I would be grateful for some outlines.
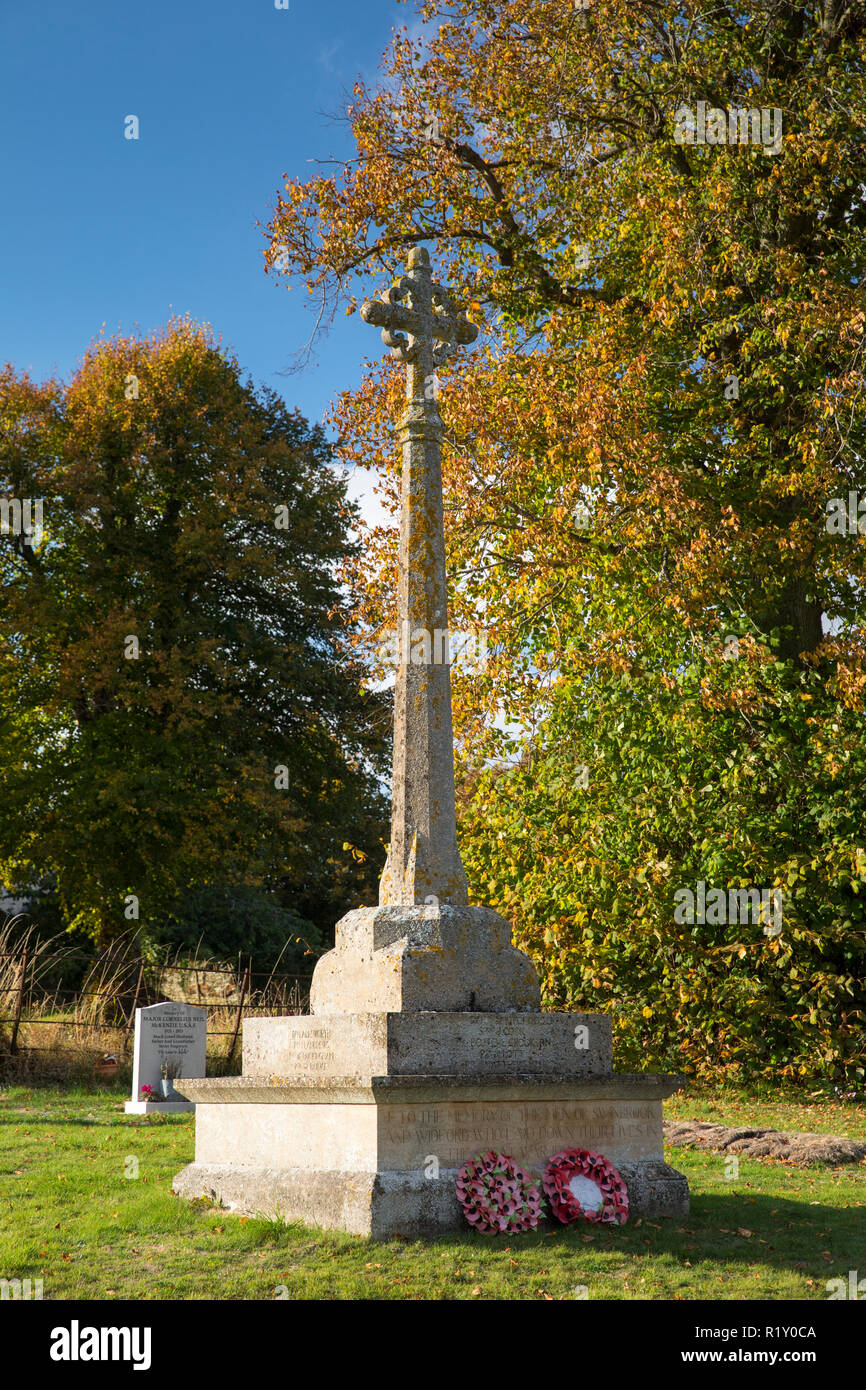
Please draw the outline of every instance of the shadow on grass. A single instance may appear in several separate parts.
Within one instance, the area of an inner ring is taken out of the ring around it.
[[[82,1116],[66,1115],[58,1111],[34,1113],[22,1110],[10,1110],[4,1113],[0,1107],[0,1124],[31,1120],[49,1124],[53,1127],[105,1127],[115,1120],[123,1121],[124,1128],[147,1128],[151,1126],[164,1127],[171,1125],[190,1125],[194,1118],[192,1114],[176,1115],[127,1115],[122,1111],[96,1116]]]
[[[7,1094],[13,1087],[0,1088],[0,1124],[30,1120],[49,1123],[53,1126],[102,1126],[114,1120],[121,1120],[130,1127],[142,1127],[155,1120],[164,1126],[168,1121],[184,1123],[192,1119],[192,1115],[166,1115],[152,1114],[148,1116],[126,1115],[122,1107],[130,1097],[130,1088],[119,1081],[114,1084],[88,1087],[79,1085],[58,1091],[57,1085],[30,1083],[26,1086],[15,1085],[16,1095]],[[95,1103],[108,1104],[109,1108],[96,1115],[68,1113],[74,1107],[86,1107]],[[38,1108],[45,1103],[41,1091],[51,1091],[52,1109]]]
[[[568,1227],[549,1221],[534,1232],[496,1236],[471,1231],[427,1238],[399,1237],[386,1241],[366,1241],[300,1225],[258,1220],[262,1243],[303,1242],[352,1250],[366,1259],[377,1249],[393,1254],[418,1250],[449,1252],[464,1262],[474,1254],[519,1256],[534,1251],[571,1253],[584,1259],[591,1253],[617,1255],[630,1259],[666,1257],[693,1268],[703,1263],[759,1265],[767,1269],[810,1275],[822,1283],[862,1264],[866,1235],[863,1218],[852,1220],[852,1209],[767,1195],[749,1196],[735,1193],[695,1195],[689,1217],[654,1221],[644,1218],[617,1228],[584,1222]]]
[[[693,1195],[690,1216],[683,1218],[631,1221],[622,1228],[583,1222],[569,1227],[548,1223],[536,1232],[519,1235],[486,1236],[467,1230],[466,1235],[437,1238],[420,1243],[465,1256],[467,1246],[496,1253],[508,1245],[512,1254],[554,1246],[586,1255],[589,1250],[637,1257],[666,1255],[694,1266],[703,1261],[757,1263],[768,1268],[810,1274],[825,1280],[863,1264],[866,1230],[862,1208],[847,1208],[769,1195],[748,1196],[734,1193]],[[396,1241],[382,1242],[390,1247],[416,1243]]]

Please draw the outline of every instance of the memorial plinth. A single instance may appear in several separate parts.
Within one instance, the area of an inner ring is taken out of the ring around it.
[[[632,1216],[681,1216],[689,1209],[687,1180],[663,1161],[662,1100],[681,1086],[683,1077],[614,1074],[610,1022],[604,1015],[540,1012],[536,975],[528,958],[513,947],[509,925],[488,909],[443,906],[364,909],[347,915],[337,927],[337,947],[315,967],[311,1016],[245,1019],[242,1077],[183,1080],[178,1087],[196,1106],[196,1160],[175,1178],[174,1191],[191,1199],[208,1195],[235,1212],[294,1220],[376,1238],[428,1236],[466,1228],[454,1186],[461,1165],[489,1149],[508,1153],[539,1182],[548,1157],[566,1148],[588,1148],[605,1155],[626,1179]]]
[[[377,906],[350,911],[337,925],[335,947],[317,963],[311,987],[311,1016],[244,1020],[242,1077],[183,1080],[176,1087],[196,1108],[196,1159],[175,1178],[174,1191],[193,1199],[207,1194],[237,1212],[275,1216],[378,1238],[437,1234],[466,1228],[454,1185],[462,1164],[491,1149],[507,1153],[539,1181],[548,1157],[566,1148],[590,1148],[618,1167],[628,1187],[631,1215],[682,1215],[689,1209],[687,1180],[663,1162],[662,1102],[685,1078],[613,1073],[610,1021],[602,1015],[541,1012],[538,981],[531,960],[513,946],[510,924],[489,908],[470,904],[456,833],[449,663],[409,661],[405,653],[396,673],[391,839]],[[398,617],[412,631],[448,630],[440,450],[442,423],[429,385],[448,351],[478,334],[432,280],[426,251],[410,251],[408,274],[381,299],[365,303],[361,316],[382,328],[385,342],[407,367],[407,410],[399,425],[403,457]]]
[[[186,1083],[196,1102],[196,1159],[175,1181],[175,1190],[190,1198],[211,1195],[238,1212],[294,1220],[377,1238],[426,1236],[467,1229],[456,1195],[456,1177],[463,1162],[493,1148],[510,1155],[539,1182],[549,1156],[566,1148],[585,1147],[608,1156],[627,1182],[631,1215],[651,1217],[681,1215],[688,1210],[688,1185],[663,1159],[661,1104],[682,1079],[641,1075],[576,1078],[530,1074],[425,1075],[384,1076],[255,1076]]]

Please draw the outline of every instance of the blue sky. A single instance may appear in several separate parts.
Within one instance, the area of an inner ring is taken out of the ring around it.
[[[292,0],[288,10],[276,10],[273,0],[84,0],[76,4],[65,0],[5,0],[0,17],[0,115],[4,137],[3,205],[0,220],[0,357],[40,378],[68,374],[97,333],[148,331],[176,312],[207,322],[236,352],[244,371],[275,389],[317,421],[334,395],[360,381],[365,356],[375,355],[379,341],[357,317],[337,319],[330,336],[319,342],[316,361],[300,375],[281,375],[312,331],[314,320],[302,289],[286,290],[264,275],[259,221],[266,223],[283,175],[309,175],[313,160],[351,152],[346,126],[333,122],[358,72],[372,79],[393,27],[414,22],[414,6],[381,0]],[[124,139],[124,119],[139,116],[140,139]]]

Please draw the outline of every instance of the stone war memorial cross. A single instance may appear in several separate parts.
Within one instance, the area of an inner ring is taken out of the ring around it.
[[[619,1075],[613,1072],[611,1024],[605,1015],[541,1011],[538,979],[531,960],[512,945],[511,925],[488,906],[471,905],[457,841],[449,664],[431,653],[433,633],[448,629],[441,468],[442,423],[435,398],[435,370],[458,345],[474,342],[478,331],[432,278],[428,252],[415,247],[400,282],[362,307],[363,320],[382,329],[384,344],[406,365],[407,403],[398,427],[402,456],[398,605],[399,630],[430,634],[419,663],[402,644],[396,672],[391,839],[377,906],[350,910],[335,927],[335,946],[318,961],[312,979],[309,1016],[245,1019],[241,1077],[182,1079],[175,1088],[196,1106],[196,1159],[175,1177],[173,1190],[194,1200],[207,1192],[235,1212],[273,1216],[378,1238],[428,1236],[466,1228],[455,1185],[461,1165],[493,1149],[508,1155],[539,1181],[549,1157],[565,1149],[589,1148],[615,1163],[628,1187],[630,1216],[682,1215],[689,1209],[687,1180],[663,1161],[662,1103],[685,1079],[651,1074]]]
[[[448,630],[441,468],[442,423],[436,401],[436,369],[458,345],[474,342],[479,332],[453,305],[446,293],[432,282],[428,252],[417,247],[408,254],[408,274],[379,300],[367,300],[360,311],[365,322],[381,327],[383,341],[406,366],[407,406],[398,428],[402,452],[401,518],[398,601],[399,632],[408,634],[396,674],[391,843],[380,887],[380,904],[409,905],[434,901],[468,905],[468,890],[457,843],[449,665],[435,660],[434,633]],[[408,646],[418,631],[427,635],[428,662],[408,661]]]

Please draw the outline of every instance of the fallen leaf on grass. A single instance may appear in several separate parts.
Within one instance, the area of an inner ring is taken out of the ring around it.
[[[742,1237],[746,1238],[750,1238],[754,1234],[751,1230],[744,1228],[737,1228],[737,1234]]]

